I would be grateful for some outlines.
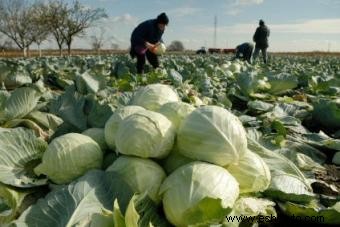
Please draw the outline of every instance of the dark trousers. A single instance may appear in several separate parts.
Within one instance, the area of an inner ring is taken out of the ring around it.
[[[253,55],[254,61],[255,61],[258,56],[260,51],[261,51],[263,59],[263,61],[266,65],[268,59],[267,50],[267,48],[260,48],[256,47],[255,49],[254,56]]]
[[[140,74],[144,73],[144,68],[146,61],[146,57],[148,61],[154,68],[155,68],[159,67],[159,63],[158,56],[154,54],[148,50],[144,53],[146,54],[136,54],[137,60],[137,73]]]
[[[252,62],[252,57],[253,49],[252,48],[248,50],[244,53],[243,60],[246,60],[250,65]]]

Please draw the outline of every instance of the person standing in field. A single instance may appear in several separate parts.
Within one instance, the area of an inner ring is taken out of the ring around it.
[[[235,49],[235,57],[232,59],[241,59],[247,61],[250,65],[252,62],[252,57],[254,46],[252,43],[248,42],[238,45]]]
[[[147,20],[139,24],[133,31],[131,37],[131,45],[130,54],[132,58],[137,58],[137,73],[140,74],[144,73],[144,67],[147,59],[150,64],[155,68],[159,67],[159,61],[158,57],[154,52],[155,48],[162,42],[162,36],[165,30],[166,25],[169,23],[169,19],[167,15],[163,12],[154,19]]]
[[[254,62],[258,56],[260,51],[261,51],[264,63],[267,63],[267,48],[269,47],[268,38],[270,34],[270,31],[268,27],[266,26],[264,21],[260,19],[259,23],[259,27],[257,28],[255,33],[253,37],[253,41],[257,44],[255,45],[254,58]]]

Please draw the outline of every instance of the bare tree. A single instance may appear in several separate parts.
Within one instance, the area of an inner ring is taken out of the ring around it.
[[[184,51],[185,48],[184,47],[183,43],[180,41],[176,40],[174,41],[169,45],[167,49],[170,51]]]
[[[34,41],[32,26],[32,7],[24,0],[0,0],[0,31],[7,36],[23,51],[23,55],[27,56],[28,51],[29,47]]]
[[[104,36],[105,32],[104,28],[100,28],[100,33],[95,35],[91,36],[91,43],[92,47],[97,53],[98,54],[100,53],[100,49],[104,46],[105,40]]]
[[[71,45],[74,38],[75,37],[84,34],[85,30],[93,25],[93,23],[99,19],[107,16],[104,11],[103,9],[98,8],[94,9],[88,8],[83,5],[77,0],[75,0],[71,8],[68,9],[65,26],[63,31],[62,33],[66,43],[68,49],[68,53],[70,56],[71,52]]]
[[[1,40],[0,45],[0,49],[3,50],[11,50],[15,49],[13,45],[13,41],[9,39],[4,39],[6,40]]]
[[[121,40],[115,36],[113,36],[115,35],[111,36],[107,39],[110,41],[110,45],[112,50],[118,50],[120,48],[119,43],[121,43]]]
[[[44,20],[50,31],[57,43],[59,50],[60,56],[62,56],[62,49],[64,42],[65,44],[64,32],[66,25],[67,17],[68,13],[67,4],[65,3],[61,0],[53,1],[51,0],[47,3],[42,3],[40,6],[43,13]]]
[[[48,18],[46,15],[46,4],[45,6],[43,2],[37,2],[33,5],[32,9],[33,13],[32,14],[32,23],[33,21],[32,28],[33,32],[34,30],[34,36],[33,34],[34,41],[38,46],[39,52],[39,56],[41,57],[42,56],[41,49],[41,43],[46,40],[51,33],[51,30],[48,22]]]
[[[1,33],[0,36],[0,47],[1,55],[4,56],[5,56],[5,52],[8,50],[13,50],[16,48],[12,45],[14,45],[13,41],[7,37],[2,35]]]

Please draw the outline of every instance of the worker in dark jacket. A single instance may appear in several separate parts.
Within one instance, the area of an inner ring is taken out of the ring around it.
[[[267,63],[267,48],[269,47],[268,38],[270,34],[270,30],[269,29],[265,24],[263,20],[260,20],[259,23],[259,27],[257,28],[255,33],[253,37],[253,41],[256,43],[255,47],[254,58],[255,61],[258,56],[260,51],[262,52],[263,59],[264,63]]]
[[[252,57],[254,46],[252,43],[248,42],[241,44],[236,47],[235,50],[235,56],[233,60],[238,58],[246,61],[251,64],[252,60]]]
[[[144,71],[144,66],[147,57],[148,62],[155,68],[159,67],[159,63],[158,56],[153,53],[157,45],[159,45],[162,40],[162,36],[165,30],[165,26],[169,23],[169,19],[165,13],[162,13],[156,17],[158,18],[145,21],[138,25],[133,31],[131,37],[131,47],[130,54],[132,58],[137,57],[137,73],[142,74]]]

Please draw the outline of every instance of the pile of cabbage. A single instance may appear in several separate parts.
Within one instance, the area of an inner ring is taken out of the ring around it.
[[[254,134],[246,130],[237,116],[227,109],[214,105],[194,105],[183,102],[174,87],[162,84],[152,84],[137,88],[128,104],[115,109],[102,128],[90,128],[80,133],[68,133],[55,137],[48,143],[36,136],[32,130],[22,128],[0,129],[0,152],[6,154],[0,161],[0,198],[7,198],[0,200],[0,222],[15,226],[105,226],[109,227],[154,226],[239,226],[240,221],[229,222],[228,216],[267,216],[276,217],[277,204],[286,214],[303,213],[307,215],[327,214],[336,215],[340,213],[340,203],[328,199],[329,207],[310,208],[317,198],[312,189],[311,183],[295,164],[283,155],[271,151],[262,146]],[[329,224],[340,224],[339,219],[333,216],[326,220]],[[313,160],[307,160],[305,156],[296,157],[299,163],[306,162],[314,164]],[[26,200],[37,202],[25,208]],[[37,186],[45,190],[34,191]],[[51,123],[51,117],[47,117],[47,121]]]
[[[114,172],[121,176],[137,193],[146,193],[154,203],[162,205],[167,221],[176,226],[183,226],[217,224],[222,223],[224,219],[232,210],[239,196],[246,193],[256,193],[265,191],[269,186],[271,177],[269,168],[262,158],[247,148],[246,132],[238,118],[226,109],[216,106],[209,106],[195,107],[181,101],[175,91],[167,85],[153,84],[141,88],[135,93],[130,105],[117,109],[105,125],[105,139],[110,148],[115,150],[120,156],[105,170]]]

